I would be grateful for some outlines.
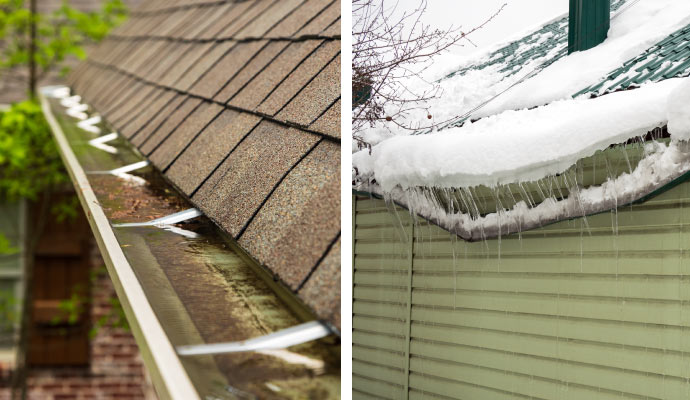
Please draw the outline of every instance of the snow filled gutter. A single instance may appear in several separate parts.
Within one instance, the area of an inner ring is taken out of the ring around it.
[[[432,135],[394,138],[375,146],[370,154],[365,150],[353,155],[353,190],[376,195],[396,203],[467,240],[479,240],[532,229],[562,220],[595,214],[638,201],[686,179],[690,170],[690,78],[681,78],[646,85],[639,89],[611,94],[594,99],[578,99],[560,102],[531,110],[509,111],[458,129]],[[542,191],[541,181],[549,181],[573,168],[582,160],[607,150],[610,145],[645,136],[649,131],[666,126],[671,138],[670,143],[652,142],[647,144],[642,158],[636,168],[593,184],[585,185],[576,179],[571,179],[567,186],[568,196],[550,193],[537,202],[529,201],[529,196],[507,208],[500,204],[488,212],[477,212],[473,191],[478,187],[497,194],[502,191],[513,197],[507,186],[531,185]],[[455,204],[448,198],[455,195]]]
[[[164,332],[143,290],[112,229],[109,221],[101,208],[84,171],[71,148],[59,124],[56,120],[46,98],[46,90],[42,90],[39,94],[44,114],[51,128],[59,150],[83,207],[87,212],[87,218],[95,236],[118,295],[148,370],[151,376],[159,398],[180,399],[200,399],[168,338]]]
[[[444,195],[427,188],[409,188],[404,190],[398,187],[390,191],[385,191],[375,183],[357,185],[353,190],[356,195],[372,195],[394,203],[468,241],[476,241],[489,239],[526,231],[569,219],[590,216],[646,200],[690,179],[690,143],[685,142],[654,143],[655,152],[642,159],[634,170],[599,185],[583,188],[575,185],[569,189],[569,195],[561,200],[551,197],[534,206],[530,206],[524,201],[517,202],[512,208],[481,215],[449,209],[440,204],[438,197]],[[473,202],[471,191],[464,191],[466,202]]]
[[[363,183],[375,179],[385,192],[399,186],[403,189],[422,186],[445,188],[470,187],[480,185],[493,186],[515,182],[527,182],[563,172],[579,160],[611,145],[644,135],[651,130],[669,124],[670,133],[678,139],[689,139],[690,134],[674,127],[689,114],[681,95],[690,91],[690,78],[679,78],[645,85],[638,89],[614,93],[593,99],[574,99],[556,102],[536,109],[508,111],[456,128],[434,134],[394,137],[373,147],[371,153],[366,149],[353,155],[354,179]]]

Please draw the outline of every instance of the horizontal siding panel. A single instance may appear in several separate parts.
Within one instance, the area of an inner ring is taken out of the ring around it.
[[[355,270],[360,271],[375,270],[380,271],[384,270],[397,271],[403,271],[406,273],[409,267],[408,257],[400,255],[396,257],[391,256],[387,257],[368,256],[362,255],[356,255],[354,258]]]
[[[669,325],[690,326],[690,315],[687,305],[683,306],[677,302],[660,302],[592,297],[593,298],[579,298],[560,296],[514,294],[491,292],[471,291],[462,291],[443,293],[430,291],[414,290],[412,296],[414,305],[418,305],[442,307],[454,307],[537,314],[556,315],[572,317]],[[365,296],[365,289],[360,289],[360,293]],[[366,295],[373,296],[367,289]],[[386,295],[392,296],[392,292]],[[385,292],[389,290],[379,290]]]
[[[414,257],[414,270],[424,272],[490,272],[523,273],[527,274],[538,273],[587,274],[622,275],[668,275],[681,276],[690,275],[690,264],[685,251],[682,258],[677,251],[671,253],[649,252],[640,252],[634,255],[620,255],[616,258],[615,253],[604,254],[580,253],[571,256],[548,254],[537,256],[512,255],[502,254],[500,258],[493,254],[466,255],[458,251],[454,259],[452,254],[421,257]],[[362,263],[367,266],[393,266],[393,259],[388,263],[379,260],[384,257],[374,258],[370,256],[356,259],[356,264]]]
[[[410,373],[410,390],[429,394],[442,396],[454,399],[467,400],[489,399],[492,400],[514,400],[519,399],[542,400],[546,399],[535,397],[526,397],[513,393],[495,390],[475,384],[454,380],[442,379],[438,377],[420,374],[415,372]],[[419,395],[417,398],[423,397]]]
[[[356,203],[356,210],[359,212],[369,211],[372,210],[387,211],[387,206],[383,200],[375,198],[362,197],[358,197]],[[398,207],[396,207],[401,210],[403,208]]]
[[[355,388],[353,388],[352,394],[352,398],[355,400],[377,400],[382,399],[381,397],[369,394],[370,393],[365,393]]]
[[[358,345],[353,345],[353,360],[357,360],[374,364],[387,366],[394,369],[398,369],[402,373],[404,370],[406,362],[406,358],[402,352],[396,352],[387,350],[377,349],[369,347],[365,347]]]
[[[684,383],[664,382],[663,386],[640,387],[647,395],[640,396],[626,391],[620,391],[616,393],[609,392],[607,397],[603,397],[601,388],[593,387],[585,387],[560,381],[546,380],[499,371],[478,368],[460,364],[452,365],[445,363],[438,363],[431,360],[423,360],[416,358],[411,358],[411,371],[427,376],[433,376],[454,381],[471,382],[480,386],[515,394],[524,397],[530,396],[543,399],[575,399],[579,400],[596,398],[623,399],[639,398],[658,399],[664,398],[662,392],[675,391],[676,395],[682,392]],[[459,395],[462,399],[462,391]],[[483,398],[493,398],[491,397],[479,397]]]
[[[412,234],[412,229],[410,225],[400,226],[387,225],[387,226],[359,227],[354,234],[356,240],[381,240],[396,241],[400,242],[403,238],[410,237],[406,235]]]
[[[410,389],[409,398],[411,400],[426,400],[435,399],[444,400],[453,399],[449,397],[422,391],[418,391],[412,388]]]
[[[384,382],[375,380],[353,371],[352,382],[353,387],[367,396],[377,397],[383,399],[397,400],[398,399],[404,398],[404,394],[403,387],[398,385],[394,385]],[[359,398],[354,393],[353,394],[353,398]]]
[[[552,236],[536,237],[511,240],[503,237],[501,241],[494,240],[475,242],[466,242],[458,241],[455,250],[456,254],[472,253],[486,255],[487,251],[498,252],[500,245],[500,256],[516,254],[524,255],[555,254],[560,253],[581,255],[585,253],[625,254],[627,252],[638,253],[644,251],[652,251],[659,253],[664,251],[673,252],[680,255],[681,244],[686,245],[690,240],[690,232],[667,231],[658,233],[638,232],[615,235],[594,235],[590,236],[585,233],[572,238],[564,238]],[[430,255],[453,254],[453,242],[446,239],[434,239],[422,237],[415,241],[414,251],[415,255]]]
[[[606,368],[600,366],[574,363],[566,363],[556,359],[548,359],[532,357],[517,353],[502,352],[436,343],[412,341],[413,359],[419,365],[425,365],[423,373],[460,380],[465,379],[463,374],[469,368],[478,378],[472,381],[498,389],[514,391],[524,394],[529,393],[521,390],[493,385],[491,375],[496,373],[516,376],[525,382],[535,379],[540,381],[556,383],[561,386],[566,381],[573,387],[580,386],[589,391],[602,389],[608,392],[623,392],[640,396],[659,396],[661,388],[677,395],[687,388],[685,380],[630,371]],[[424,353],[423,357],[415,356]]]
[[[353,317],[353,325],[356,325],[358,328],[366,331],[392,335],[400,335],[405,328],[406,324],[404,320],[394,320],[381,318],[361,316],[357,315]]]
[[[353,305],[353,315],[364,315],[372,317],[378,316],[383,317],[397,319],[407,319],[407,306],[404,304],[392,304],[363,301],[360,299],[355,298]]]
[[[378,302],[390,302],[394,303],[405,304],[407,299],[408,294],[406,288],[382,287],[369,287],[360,285],[356,285],[354,289],[353,297],[358,300],[364,300]]]
[[[404,371],[402,370],[369,363],[356,360],[353,360],[352,365],[353,371],[357,371],[358,374],[369,377],[378,381],[400,386],[404,385]]]
[[[536,275],[491,273],[479,274],[428,274],[414,273],[413,278],[413,287],[432,290],[447,291],[459,290],[541,294],[583,296],[616,297],[671,301],[690,300],[690,276],[681,277],[671,276],[585,276],[554,274]],[[406,284],[401,274],[380,274],[362,274],[360,280],[367,280],[361,284],[379,285],[391,284],[402,286]]]
[[[355,217],[355,225],[359,228],[378,226],[393,227],[410,225],[413,220],[408,211],[403,210],[393,214],[383,210],[379,212],[375,212],[357,213]]]
[[[393,255],[397,257],[403,257],[409,254],[407,243],[395,242],[388,242],[356,241],[354,247],[354,255],[361,255],[382,254]]]
[[[690,357],[687,353],[665,352],[607,344],[578,342],[551,337],[515,334],[508,332],[489,331],[466,328],[452,328],[413,324],[412,329],[413,344],[416,339],[440,342],[504,352],[551,359],[559,359],[574,363],[589,364],[653,374],[680,377],[687,376]]]
[[[406,269],[403,271],[359,271],[354,278],[354,285],[378,286],[401,287],[407,288],[409,277]]]
[[[397,337],[395,336],[379,334],[357,330],[353,330],[353,336],[352,340],[354,344],[382,349],[397,352],[404,352],[406,348],[405,342],[405,338],[402,336]]]
[[[627,323],[605,320],[574,319],[554,316],[529,314],[519,314],[500,312],[491,312],[484,310],[423,308],[419,307],[412,307],[412,320],[421,323],[444,325],[451,327],[461,327],[557,337],[579,341],[585,341],[616,344],[660,350],[690,352],[690,328],[659,325]]]
[[[394,215],[383,201],[357,198],[355,222],[353,356],[358,364],[401,370],[405,367],[408,267],[408,243],[401,237],[400,222],[407,233],[414,230],[409,390],[409,398],[490,399],[681,399],[690,399],[690,252],[690,188],[690,184],[683,184],[645,203],[585,218],[566,221],[497,240],[469,243],[424,220],[412,227],[409,213],[399,208]]]

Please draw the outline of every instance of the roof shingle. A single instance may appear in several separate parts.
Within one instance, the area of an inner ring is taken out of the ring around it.
[[[69,79],[74,89],[139,150],[220,227],[230,233],[251,256],[273,272],[321,317],[338,326],[339,282],[338,265],[340,221],[340,127],[340,0],[253,0],[233,2],[156,0],[133,12],[130,20],[94,49],[89,59],[78,67]]]

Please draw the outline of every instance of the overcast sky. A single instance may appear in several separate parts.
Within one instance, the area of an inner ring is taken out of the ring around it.
[[[438,28],[446,28],[452,25],[456,27],[460,25],[466,31],[480,24],[499,9],[502,4],[507,4],[503,11],[489,24],[472,35],[470,39],[481,48],[503,40],[556,16],[567,13],[569,0],[428,0],[427,12],[423,18],[423,22]],[[399,0],[399,9],[413,9],[419,6],[420,0]],[[464,47],[453,49],[454,54],[466,55],[478,50],[467,43]],[[395,0],[383,0],[387,3],[395,4]]]

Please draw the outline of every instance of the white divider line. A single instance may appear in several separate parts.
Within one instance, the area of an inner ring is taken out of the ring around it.
[[[95,116],[77,123],[78,127],[84,130],[96,134],[101,134],[101,129],[95,125],[100,123],[102,119],[101,119],[100,115],[95,115]]]
[[[177,353],[182,356],[211,355],[215,354],[272,350],[277,350],[319,339],[330,335],[331,331],[322,323],[318,321],[312,321],[307,323],[302,324],[259,337],[237,342],[232,342],[209,344],[182,346],[177,346]]]
[[[111,141],[117,138],[118,134],[115,132],[93,139],[89,141],[89,145],[112,154],[118,153],[118,151],[115,147],[105,144],[106,142]]]
[[[194,218],[202,215],[201,211],[195,208],[185,210],[163,217],[149,221],[144,222],[116,224],[112,226],[115,227],[120,228],[125,227],[129,227],[152,226],[161,227],[173,224]]]

